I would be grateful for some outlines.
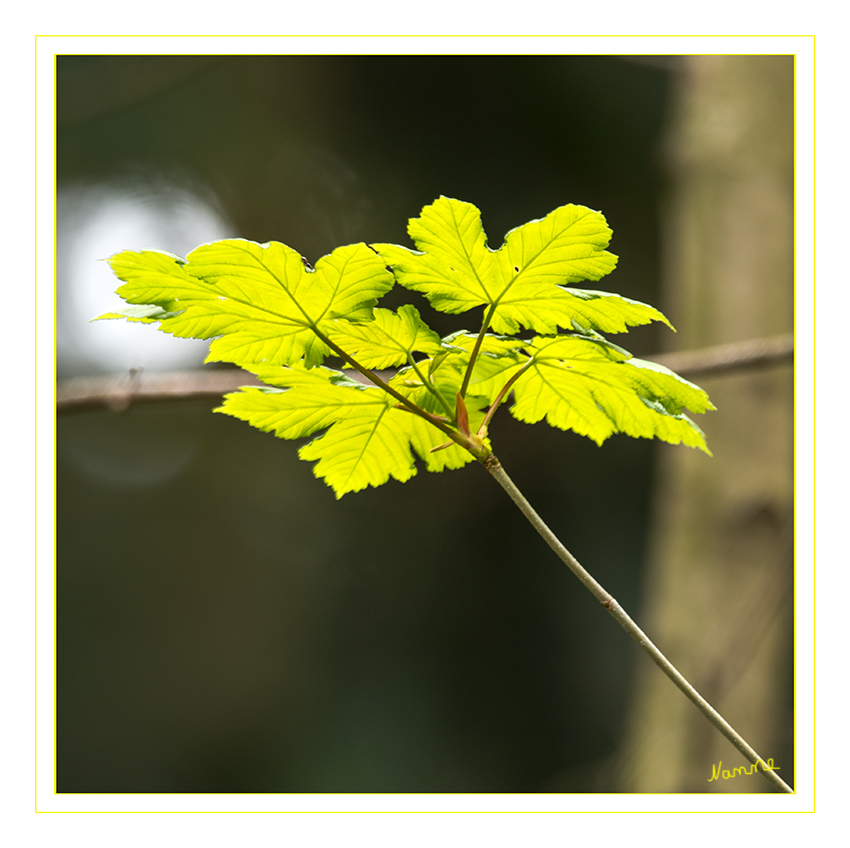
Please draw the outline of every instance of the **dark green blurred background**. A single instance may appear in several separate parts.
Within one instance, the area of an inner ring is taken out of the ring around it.
[[[348,495],[338,502],[288,443],[211,412],[212,403],[175,403],[59,415],[57,444],[58,602],[58,791],[63,792],[523,792],[612,791],[607,769],[623,732],[634,665],[648,661],[550,552],[484,471],[476,466]],[[135,363],[85,344],[108,325],[86,325],[73,301],[83,273],[66,264],[95,215],[132,209],[176,221],[175,204],[208,210],[187,227],[196,243],[125,243],[107,250],[162,248],[184,253],[201,242],[225,236],[284,241],[313,261],[340,244],[362,240],[406,243],[405,221],[442,193],[479,205],[494,248],[507,230],[571,201],[604,211],[620,267],[597,287],[659,304],[659,207],[664,189],[659,153],[676,58],[533,56],[273,56],[229,57],[61,56],[57,61],[59,235],[58,308],[60,378],[124,370]],[[652,443],[615,436],[601,448],[575,434],[518,424],[504,411],[490,431],[507,471],[573,552],[628,609],[638,613],[655,452]],[[666,328],[643,328],[616,339],[638,355],[664,349]],[[480,315],[438,316],[416,298],[424,317],[441,333],[475,325]],[[109,309],[114,285],[103,276],[103,303],[84,317]],[[176,349],[189,342],[161,337]],[[399,305],[394,291],[383,305]]]

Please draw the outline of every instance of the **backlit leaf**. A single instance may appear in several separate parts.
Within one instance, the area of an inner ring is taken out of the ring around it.
[[[633,358],[620,348],[597,339],[568,336],[551,339],[536,338],[527,346],[533,362],[514,386],[515,402],[510,412],[518,419],[532,424],[544,419],[551,425],[563,429],[570,429],[600,443],[618,431],[634,437],[658,438],[671,443],[683,443],[709,453],[702,431],[682,412],[686,407],[699,413],[714,408],[704,391],[667,370]]]
[[[125,282],[117,291],[128,303],[161,308],[160,329],[176,336],[213,339],[207,361],[229,361],[251,370],[264,365],[293,364],[303,358],[308,365],[317,365],[331,352],[321,336],[333,327],[334,319],[371,320],[374,302],[391,288],[394,280],[378,256],[363,244],[342,247],[318,261],[314,270],[308,268],[298,252],[278,242],[263,245],[240,239],[215,242],[195,249],[185,261],[168,254],[149,251],[120,253],[109,260],[115,274]],[[134,321],[137,316],[111,313],[101,317],[127,317]],[[157,312],[149,316],[156,321]]]
[[[438,335],[424,324],[416,308],[411,305],[404,305],[395,313],[385,309],[375,309],[373,321],[356,323],[346,320],[338,320],[328,327],[328,334],[331,339],[364,366],[371,369],[384,369],[407,363],[414,352],[433,354],[441,352],[441,341]]]
[[[458,468],[474,460],[472,455],[456,445],[435,454],[430,449],[446,441],[446,436],[422,418],[397,408],[395,401],[380,389],[351,381],[343,373],[323,367],[308,370],[302,364],[289,368],[258,369],[258,375],[263,382],[276,388],[247,387],[225,396],[223,404],[215,410],[238,418],[281,438],[294,439],[326,432],[298,450],[302,459],[316,462],[313,472],[335,490],[336,496],[385,483],[391,478],[404,482],[416,474],[413,451],[423,460],[430,471]]]
[[[670,324],[658,310],[639,302],[602,292],[565,289],[563,285],[588,280],[598,280],[614,269],[618,258],[606,250],[612,234],[603,215],[580,205],[561,206],[543,219],[530,222],[509,232],[502,247],[495,251],[489,248],[478,208],[471,204],[442,196],[409,222],[408,230],[417,250],[386,244],[373,245],[393,269],[398,281],[408,288],[422,292],[436,309],[450,313],[461,313],[478,306],[491,307],[490,326],[498,333],[515,333],[521,327],[554,334],[558,327],[571,328],[574,319],[591,328],[613,333],[656,320]]]

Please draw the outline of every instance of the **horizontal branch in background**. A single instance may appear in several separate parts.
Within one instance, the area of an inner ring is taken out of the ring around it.
[[[189,371],[146,374],[139,370],[131,370],[129,374],[62,380],[57,385],[56,406],[58,413],[104,406],[114,411],[123,411],[132,404],[156,402],[216,399],[245,385],[261,385],[255,376],[236,368],[207,371]],[[683,352],[648,356],[644,358],[657,362],[684,376],[724,374],[776,363],[793,361],[794,345],[793,333],[780,336],[758,339]]]
[[[644,358],[661,364],[680,374],[687,376],[720,374],[784,361],[793,362],[794,350],[794,333],[789,333],[767,338],[760,338],[689,351],[648,356]]]
[[[146,374],[142,371],[133,369],[127,374],[93,377],[75,378],[59,381],[57,385],[56,404],[58,412],[105,406],[114,411],[123,411],[132,404],[156,402],[208,399],[218,399],[224,394],[235,391],[242,385],[261,385],[255,376],[241,369],[234,368],[208,371],[184,371]]]

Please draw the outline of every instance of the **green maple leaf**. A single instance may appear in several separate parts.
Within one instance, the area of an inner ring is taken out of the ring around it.
[[[115,274],[125,282],[117,291],[133,307],[99,317],[161,322],[159,329],[179,337],[213,339],[207,361],[228,361],[252,370],[258,366],[292,364],[303,358],[310,366],[320,364],[331,351],[325,340],[339,318],[355,321],[372,320],[372,306],[393,286],[393,278],[377,255],[363,244],[340,247],[318,261],[312,271],[296,250],[276,242],[263,245],[236,238],[203,245],[190,253],[186,260],[165,253],[150,251],[119,253],[108,260]]]
[[[375,309],[373,321],[366,323],[355,323],[349,320],[337,320],[328,330],[329,337],[337,344],[348,352],[367,368],[384,369],[400,365],[409,361],[415,352],[434,354],[443,350],[439,336],[424,323],[415,307],[405,304],[395,313],[385,309]]]
[[[409,222],[408,231],[418,250],[387,244],[373,244],[392,268],[398,281],[405,287],[422,292],[436,309],[455,314],[480,306],[488,307],[484,323],[499,333],[515,333],[521,327],[552,334],[559,327],[571,329],[574,321],[604,332],[618,332],[657,320],[670,324],[660,311],[637,301],[599,291],[567,290],[563,285],[588,280],[597,281],[614,269],[618,258],[606,250],[612,233],[603,215],[580,205],[563,205],[546,216],[509,231],[501,248],[493,251],[488,245],[479,210],[472,204],[442,196]]]
[[[685,413],[685,409],[698,413],[716,409],[703,390],[659,364],[637,359],[622,348],[603,339],[578,335],[548,337],[536,337],[525,345],[525,353],[517,352],[510,356],[483,358],[478,362],[469,389],[493,400],[499,387],[518,375],[514,385],[515,401],[510,411],[518,419],[527,423],[536,423],[544,419],[552,426],[589,437],[600,445],[613,434],[622,433],[634,437],[657,438],[670,443],[682,443],[710,454],[702,431]]]
[[[298,451],[302,460],[317,461],[313,472],[333,488],[338,498],[346,493],[384,484],[391,478],[404,482],[417,473],[413,452],[433,471],[460,467],[474,460],[473,456],[455,445],[436,454],[430,451],[445,440],[440,432],[426,421],[398,407],[394,400],[379,388],[365,386],[349,379],[344,373],[321,367],[308,370],[301,364],[288,368],[258,369],[259,378],[271,387],[247,387],[225,396],[223,404],[215,410],[238,418],[282,438],[295,439],[326,431]]]

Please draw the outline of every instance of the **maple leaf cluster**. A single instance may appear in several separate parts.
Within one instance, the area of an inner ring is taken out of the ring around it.
[[[117,291],[130,306],[99,317],[158,324],[161,331],[177,336],[211,340],[207,361],[231,362],[256,375],[265,384],[228,394],[217,409],[288,440],[314,436],[298,452],[338,495],[415,476],[417,457],[430,472],[452,469],[492,456],[488,427],[498,407],[512,399],[509,411],[522,422],[545,422],[601,442],[616,433],[688,445],[709,453],[702,430],[684,413],[714,410],[706,392],[662,366],[636,358],[601,335],[656,321],[672,326],[658,309],[620,295],[571,287],[576,282],[599,280],[614,269],[618,258],[607,250],[612,235],[603,214],[571,203],[509,232],[499,250],[489,248],[478,208],[471,204],[442,196],[408,223],[414,249],[388,244],[347,244],[309,266],[298,251],[278,242],[261,244],[237,238],[201,245],[184,259],[159,251],[121,252],[108,261],[123,285]],[[475,334],[462,329],[442,339],[426,325],[414,306],[406,305],[394,312],[376,305],[395,283],[424,295],[435,309],[452,314],[483,310],[482,326]],[[327,358],[339,360],[344,370],[325,367]]]

